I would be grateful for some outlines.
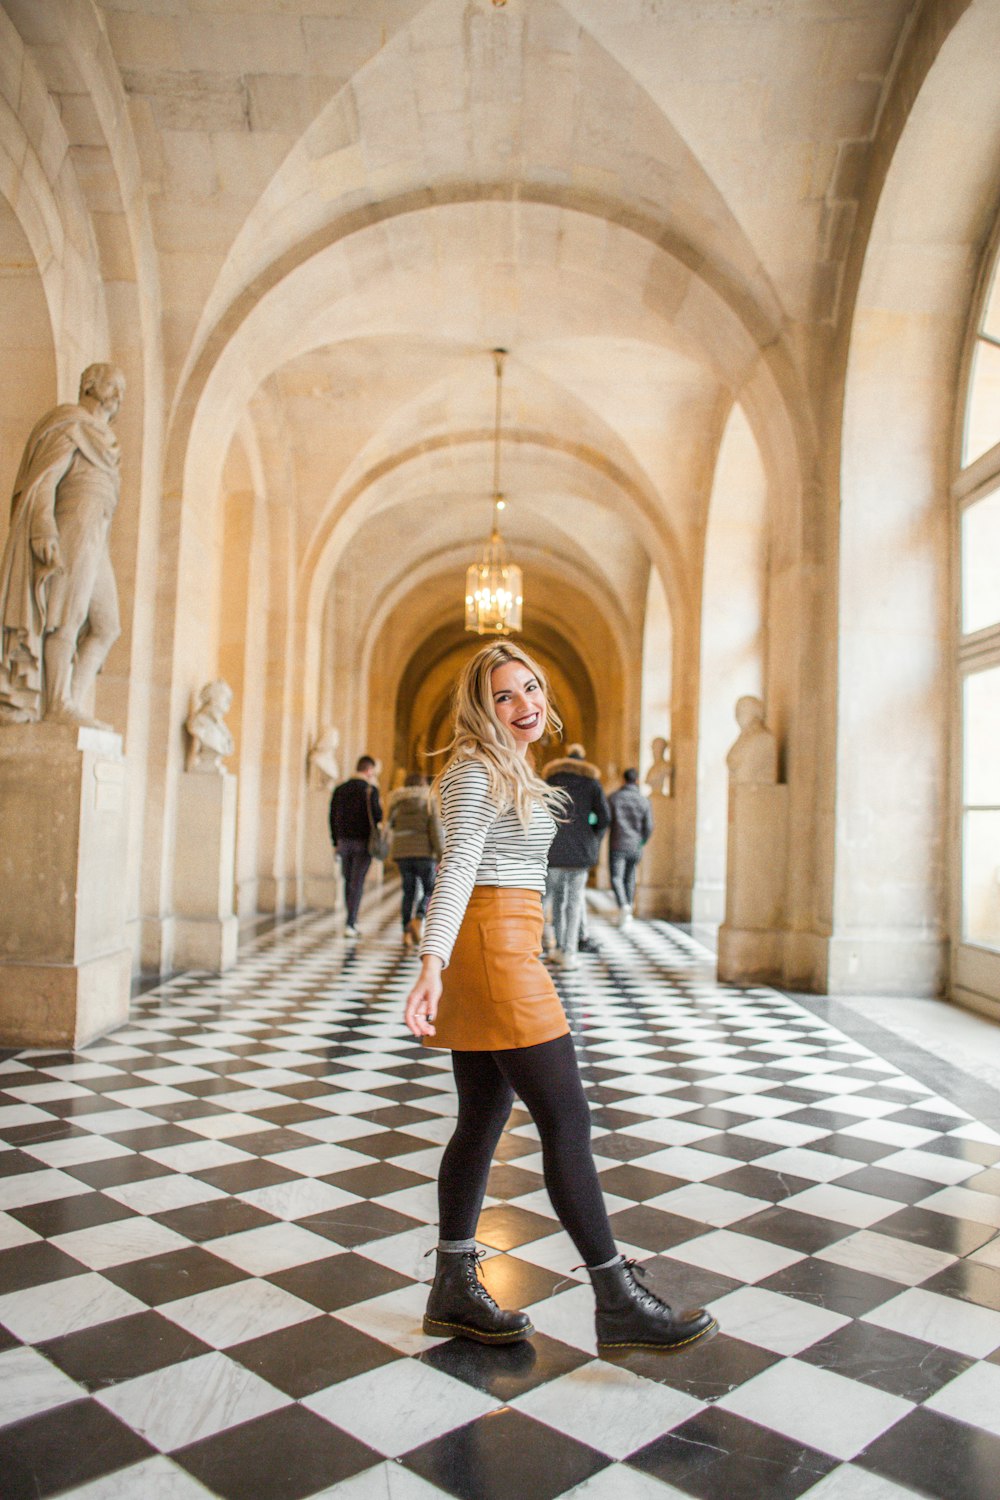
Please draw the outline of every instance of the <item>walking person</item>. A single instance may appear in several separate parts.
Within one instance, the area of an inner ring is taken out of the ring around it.
[[[429,778],[418,774],[407,776],[404,786],[391,794],[387,808],[387,825],[390,836],[390,856],[398,866],[402,880],[401,913],[404,946],[409,949],[419,945],[427,905],[434,888],[436,862],[444,848],[444,831],[436,803],[429,791]]]
[[[555,948],[552,961],[566,969],[576,968],[587,878],[590,868],[597,863],[602,838],[610,822],[609,806],[601,785],[599,768],[587,762],[582,745],[574,744],[568,747],[565,757],[549,763],[542,773],[547,784],[566,793],[565,810],[559,814],[557,832],[550,848],[546,897],[551,904]]]
[[[372,831],[382,822],[382,812],[377,783],[377,762],[370,755],[362,755],[357,761],[355,774],[337,786],[332,794],[330,806],[330,825],[331,837],[341,864],[344,883],[346,914],[345,936],[352,939],[359,937],[358,916],[365,879],[371,864],[369,841]]]
[[[560,1221],[576,1246],[595,1288],[598,1348],[674,1350],[707,1334],[716,1326],[708,1311],[676,1312],[642,1282],[643,1272],[616,1250],[590,1146],[590,1114],[565,1013],[539,954],[547,852],[568,795],[537,777],[527,751],[549,729],[559,729],[542,672],[527,654],[508,641],[485,646],[467,664],[457,685],[454,738],[439,783],[446,843],[425,925],[420,975],[406,1002],[405,1024],[425,1045],[450,1049],[458,1099],[457,1125],[442,1158],[438,1182],[439,1226],[436,1266],[423,1323],[425,1332],[499,1345],[526,1338],[534,1331],[526,1313],[499,1309],[480,1278],[475,1236],[493,1153],[517,1094],[531,1114],[540,1135],[546,1188]]]
[[[610,878],[619,913],[619,927],[625,927],[632,921],[637,873],[643,848],[654,830],[650,803],[638,787],[639,774],[637,768],[627,768],[623,774],[623,785],[609,798],[611,817],[610,848]]]

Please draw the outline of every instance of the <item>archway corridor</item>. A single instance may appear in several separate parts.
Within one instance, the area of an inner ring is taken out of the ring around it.
[[[926,1496],[983,1500],[995,1489],[1000,1335],[1000,1077],[982,1069],[984,1020],[925,1003],[902,1022],[838,1002],[718,984],[711,954],[682,929],[654,920],[618,930],[598,893],[589,919],[595,948],[576,972],[558,977],[590,1099],[596,1160],[618,1242],[684,1305],[710,1304],[723,1331],[688,1354],[595,1358],[591,1291],[545,1192],[536,1128],[517,1104],[502,1137],[477,1233],[486,1283],[502,1302],[527,1308],[537,1332],[505,1350],[424,1335],[420,1326],[436,1226],[435,1172],[456,1108],[447,1055],[417,1045],[401,1023],[401,1004],[417,964],[399,947],[394,886],[372,886],[357,943],[345,944],[335,915],[306,914],[250,941],[227,975],[185,974],[143,993],[126,1028],[75,1053],[28,1049],[0,1056],[0,1356],[4,1496],[221,1496],[231,1500],[570,1497]]]

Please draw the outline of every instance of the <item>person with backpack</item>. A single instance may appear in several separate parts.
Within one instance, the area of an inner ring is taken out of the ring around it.
[[[649,801],[638,787],[638,770],[632,766],[623,772],[623,785],[609,798],[611,821],[610,844],[610,878],[619,912],[619,927],[627,927],[632,920],[637,874],[643,850],[653,831],[653,820]]]

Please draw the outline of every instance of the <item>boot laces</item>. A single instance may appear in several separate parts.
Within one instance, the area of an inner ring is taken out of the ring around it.
[[[672,1314],[672,1308],[645,1282],[649,1271],[632,1259],[626,1259],[623,1263],[627,1272],[640,1295],[640,1305]]]
[[[470,1282],[474,1283],[478,1291],[479,1296],[488,1302],[496,1309],[498,1307],[489,1291],[482,1273],[482,1262],[486,1256],[486,1250],[475,1250],[470,1252],[469,1275]]]

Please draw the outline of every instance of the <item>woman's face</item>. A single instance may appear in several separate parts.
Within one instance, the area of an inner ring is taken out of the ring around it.
[[[524,754],[531,743],[539,739],[544,732],[546,721],[546,701],[544,691],[537,677],[529,668],[519,661],[511,661],[495,668],[491,675],[491,688],[494,708],[497,718],[514,736],[519,753]]]

